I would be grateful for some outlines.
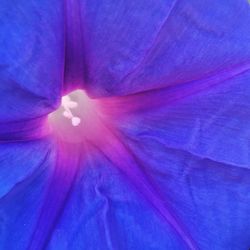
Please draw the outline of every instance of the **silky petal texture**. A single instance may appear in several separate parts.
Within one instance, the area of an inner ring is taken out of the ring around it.
[[[0,103],[0,121],[3,122],[32,119],[49,113],[55,109],[60,98],[64,71],[64,18],[63,5],[62,1],[55,0],[49,1],[37,1],[13,0],[15,1],[2,0],[0,6],[0,21],[1,25],[0,30],[0,80],[1,78],[0,91],[1,96]]]
[[[21,250],[47,249],[52,250],[105,249],[168,249],[241,250],[250,248],[250,197],[249,193],[250,89],[250,8],[247,1],[222,0],[218,1],[172,1],[168,0],[106,1],[95,0],[67,1],[12,1],[2,0],[0,6],[0,107],[0,249]],[[96,124],[82,120],[87,132],[80,134],[81,144],[55,141],[53,132],[42,139],[38,136],[40,129],[33,131],[35,118],[44,117],[58,107],[61,95],[77,88],[82,88],[101,105]],[[88,132],[100,126],[100,139]],[[24,121],[31,125],[24,130]],[[18,138],[30,141],[14,142]],[[13,136],[13,128],[17,136]]]
[[[247,1],[221,0],[212,2],[208,0],[200,1],[194,0],[190,1],[180,0],[175,1],[165,0],[138,0],[133,2],[124,0],[114,1],[99,1],[87,0],[82,2],[82,27],[84,35],[86,74],[85,79],[86,88],[94,96],[124,95],[158,87],[165,87],[204,78],[224,70],[229,71],[244,64],[249,66],[250,50],[249,46],[250,40],[250,16],[249,5]]]
[[[40,141],[2,144],[0,146],[0,155],[1,163],[0,174],[1,178],[0,201],[0,249],[26,249],[35,226],[39,213],[38,213],[41,201],[44,195],[44,190],[52,172],[55,164],[55,149],[51,140],[38,140]]]

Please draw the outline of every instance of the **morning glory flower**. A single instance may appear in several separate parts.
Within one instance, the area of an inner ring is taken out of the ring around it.
[[[250,136],[250,11],[249,1],[222,0],[218,1],[150,0],[123,1],[75,0],[14,1],[2,0],[0,4],[0,222],[0,249],[17,250],[78,250],[82,249],[115,250],[139,249],[176,250],[189,249],[214,250],[241,250],[250,248],[249,144]]]

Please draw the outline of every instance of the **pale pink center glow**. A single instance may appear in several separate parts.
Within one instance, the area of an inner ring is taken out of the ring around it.
[[[52,128],[54,134],[55,134],[65,141],[74,142],[81,142],[85,139],[92,140],[94,139],[99,141],[102,136],[102,129],[103,125],[101,119],[100,109],[100,105],[98,101],[92,99],[82,90],[77,90],[72,92],[67,95],[62,97],[61,104],[58,110],[49,115],[49,122]]]

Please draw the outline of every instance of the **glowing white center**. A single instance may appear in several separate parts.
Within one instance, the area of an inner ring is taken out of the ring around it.
[[[72,111],[70,110],[76,108],[78,105],[78,103],[71,100],[70,96],[67,95],[62,97],[61,104],[64,109],[63,114],[63,116],[71,120],[72,127],[73,126],[77,126],[81,123],[81,119],[78,117],[73,115]]]

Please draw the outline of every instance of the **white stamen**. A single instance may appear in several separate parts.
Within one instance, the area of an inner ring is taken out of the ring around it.
[[[79,117],[75,117],[72,113],[70,109],[73,109],[77,107],[78,105],[78,103],[73,101],[72,102],[70,96],[63,96],[62,99],[61,104],[65,110],[64,109],[63,116],[71,120],[72,125],[74,126],[78,126],[80,124],[81,120]]]
[[[65,110],[63,113],[63,116],[67,118],[72,119],[72,114]]]
[[[78,126],[80,124],[81,120],[79,117],[73,117],[71,120],[73,126]]]

